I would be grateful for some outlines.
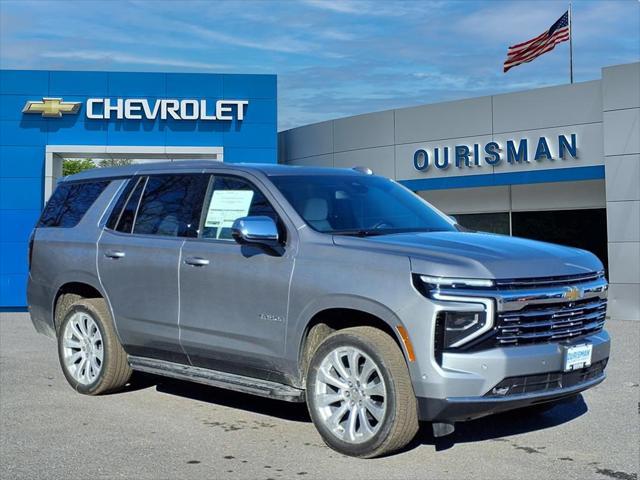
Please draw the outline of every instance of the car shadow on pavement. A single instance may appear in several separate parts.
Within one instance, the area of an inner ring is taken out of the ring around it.
[[[544,413],[523,409],[497,414],[466,422],[457,422],[454,434],[438,438],[433,436],[431,423],[421,422],[419,431],[415,439],[402,450],[407,451],[423,445],[432,445],[436,451],[448,450],[458,444],[489,440],[504,441],[504,437],[550,428],[569,422],[585,414],[589,410],[581,394],[571,400],[559,403]],[[184,397],[194,400],[274,417],[293,422],[311,423],[305,403],[291,403],[185,381],[137,372],[125,391],[133,391],[154,386],[158,392]]]
[[[162,381],[162,377],[157,376],[137,371],[133,371],[132,375],[129,381],[123,388],[119,389],[116,393],[121,394],[132,392],[145,389],[156,386],[161,379]]]
[[[437,451],[445,450],[453,447],[457,444],[489,440],[502,441],[504,437],[550,428],[569,422],[581,416],[587,412],[588,408],[582,396],[578,395],[574,399],[557,404],[545,412],[537,412],[525,409],[519,409],[497,414],[466,422],[458,422],[454,433],[445,437],[435,438],[432,432],[431,423],[421,423],[420,431],[414,440],[406,449],[412,449],[419,445],[433,445]]]
[[[176,380],[169,378],[149,375],[145,375],[147,381],[153,381],[158,392],[184,397],[190,399],[247,411],[263,415],[267,415],[285,420],[297,422],[311,422],[305,403],[292,403],[228,390],[186,381]]]

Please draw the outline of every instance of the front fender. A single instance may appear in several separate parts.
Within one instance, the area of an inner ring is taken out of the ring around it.
[[[374,299],[357,295],[349,294],[328,294],[315,299],[306,306],[301,312],[295,322],[295,329],[293,335],[293,344],[297,346],[297,353],[296,363],[300,361],[304,344],[304,340],[310,323],[315,316],[324,311],[332,309],[346,309],[359,311],[376,317],[383,321],[394,333],[398,341],[402,344],[402,340],[398,334],[397,327],[401,326],[406,328],[402,321],[391,309]]]

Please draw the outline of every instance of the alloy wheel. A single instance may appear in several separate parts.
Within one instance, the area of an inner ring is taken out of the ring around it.
[[[314,397],[313,405],[324,425],[334,435],[343,441],[356,444],[368,441],[379,431],[385,417],[387,406],[387,390],[379,368],[372,358],[358,348],[347,346],[334,349],[322,360],[318,372],[313,393]]]
[[[94,382],[101,372],[104,359],[104,345],[100,330],[94,319],[88,314],[84,312],[75,312],[66,323],[62,338],[63,356],[65,367],[74,380],[83,385],[88,385]]]

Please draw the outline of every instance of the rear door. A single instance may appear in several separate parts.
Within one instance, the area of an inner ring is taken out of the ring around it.
[[[179,302],[178,278],[180,249],[185,239],[196,236],[202,201],[209,176],[201,174],[164,174],[145,176],[133,179],[116,206],[99,241],[98,250],[98,266],[100,277],[112,307],[118,331],[126,351],[133,355],[187,363],[187,358],[180,346],[178,324]]]
[[[268,191],[261,188],[254,180],[238,175],[219,175],[214,173],[204,204],[199,237],[187,239],[183,246],[180,267],[180,289],[181,307],[180,316],[181,342],[192,363],[198,366],[270,379],[277,378],[284,353],[289,284],[294,262],[296,238],[292,238],[294,228],[287,228],[273,201],[268,196]],[[249,215],[266,215],[274,219],[279,225],[284,243],[280,252],[271,252],[255,246],[240,245],[233,240],[230,227],[235,219]]]

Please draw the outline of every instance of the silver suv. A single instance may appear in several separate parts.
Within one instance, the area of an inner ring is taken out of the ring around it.
[[[435,436],[450,434],[455,423],[519,407],[545,408],[602,382],[611,345],[604,327],[608,287],[600,260],[587,251],[512,237],[467,231],[403,186],[367,171],[218,163],[197,161],[96,169],[62,179],[31,236],[28,299],[35,330],[57,338],[60,364],[69,384],[80,393],[94,395],[115,391],[128,382],[133,369],[292,402],[306,402],[312,419],[327,444],[343,454],[372,458],[400,449],[415,436],[420,420],[432,422]]]

